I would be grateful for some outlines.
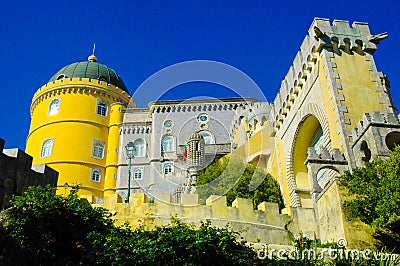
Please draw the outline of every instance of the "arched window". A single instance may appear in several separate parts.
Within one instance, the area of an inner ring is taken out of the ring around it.
[[[92,157],[99,159],[103,159],[104,151],[104,143],[98,140],[94,140],[93,142],[92,149]]]
[[[96,182],[100,182],[101,180],[101,170],[99,169],[92,169],[91,176],[91,181]]]
[[[141,139],[134,141],[135,149],[135,157],[144,157],[145,155],[145,144],[143,140]]]
[[[214,144],[214,139],[210,132],[206,131],[202,131],[198,132],[199,134],[200,135],[203,137],[205,144]]]
[[[48,113],[49,116],[57,114],[59,112],[60,104],[60,99],[56,98],[57,99],[52,99],[50,102],[49,106]]]
[[[168,175],[168,174],[172,173],[172,165],[170,163],[166,163],[165,165],[164,163],[164,167],[163,171],[164,175]]]
[[[143,169],[141,168],[134,168],[133,175],[134,179],[139,180],[137,179],[142,179],[143,175]]]
[[[320,155],[321,153],[321,149],[323,146],[323,131],[321,126],[319,126],[316,130],[311,140],[310,146],[314,148],[317,154]]]
[[[103,116],[107,116],[108,107],[108,103],[107,102],[100,99],[98,99],[97,103],[97,107],[96,111],[97,115]]]
[[[54,139],[47,139],[43,141],[40,156],[42,157],[40,158],[51,156],[53,147]]]
[[[170,135],[167,135],[163,137],[161,143],[161,148],[162,152],[166,152],[175,151],[174,137]]]

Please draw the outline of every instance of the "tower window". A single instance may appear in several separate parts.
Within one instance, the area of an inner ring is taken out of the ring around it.
[[[101,180],[101,170],[99,169],[92,169],[91,176],[91,181],[96,182],[100,182]]]
[[[103,116],[107,116],[108,108],[108,103],[105,101],[99,99],[97,103],[97,115]]]
[[[145,155],[145,145],[143,140],[141,139],[134,141],[135,149],[135,157],[144,157]]]
[[[43,141],[40,156],[41,158],[48,157],[52,155],[52,151],[53,147],[54,139],[47,139]]]
[[[168,163],[167,163],[163,165],[165,166],[164,167],[163,171],[164,175],[168,175],[168,174],[172,173],[172,164]]]
[[[48,113],[49,116],[54,115],[58,113],[59,113],[60,105],[60,99],[58,98],[54,99],[53,99],[50,101]]]
[[[104,151],[104,143],[100,141],[96,140],[93,141],[92,150],[92,157],[99,159],[103,159]]]
[[[166,152],[175,151],[174,139],[173,136],[169,135],[167,135],[162,138],[161,146],[162,152]]]
[[[143,175],[143,169],[141,168],[134,168],[133,175],[134,179],[138,180],[142,179]]]

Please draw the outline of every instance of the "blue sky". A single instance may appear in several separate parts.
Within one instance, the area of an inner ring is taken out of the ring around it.
[[[269,102],[273,100],[301,44],[314,17],[368,22],[373,34],[389,31],[389,38],[381,42],[374,56],[379,71],[386,73],[391,80],[392,92],[396,105],[400,106],[400,79],[399,70],[400,54],[397,50],[400,46],[400,30],[399,23],[400,5],[397,0],[365,1],[265,1],[257,0],[235,1],[202,1],[198,0],[182,1],[116,1],[18,1],[2,0],[0,4],[0,72],[1,78],[0,137],[6,140],[6,147],[17,147],[24,149],[30,121],[29,109],[32,97],[36,90],[48,81],[52,75],[65,65],[79,61],[85,61],[92,51],[93,43],[96,43],[96,55],[101,63],[113,68],[122,78],[132,94],[151,74],[171,65],[190,60],[212,60],[225,63],[241,70],[253,79],[260,88]],[[193,83],[176,87],[167,93],[164,98],[179,99],[198,96],[225,97],[235,96],[232,92],[220,86],[201,83]],[[134,100],[142,107],[147,105],[147,101],[143,98]],[[155,100],[161,95],[154,95]]]

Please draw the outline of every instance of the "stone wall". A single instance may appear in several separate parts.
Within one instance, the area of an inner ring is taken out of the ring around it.
[[[53,187],[57,186],[58,172],[45,165],[32,165],[32,157],[24,152],[16,148],[14,149],[4,149],[4,140],[0,138],[0,209],[5,209],[9,207],[9,201],[12,195],[22,195],[23,191],[30,186],[44,186],[49,184]]]
[[[159,194],[153,202],[149,202],[147,196],[141,193],[134,193],[130,199],[130,203],[121,203],[121,198],[116,195],[107,196],[104,201],[104,205],[93,205],[104,207],[116,214],[114,217],[117,225],[121,225],[127,221],[133,228],[143,225],[147,229],[151,229],[158,225],[165,225],[171,223],[171,217],[175,217],[187,223],[193,223],[200,226],[201,221],[210,220],[213,226],[222,227],[228,225],[235,231],[239,232],[244,239],[250,242],[258,243],[292,244],[291,235],[285,228],[289,220],[288,216],[279,213],[278,204],[265,202],[258,205],[258,209],[254,211],[252,202],[248,199],[238,198],[233,202],[231,207],[227,207],[226,196],[210,196],[207,200],[205,205],[198,204],[198,194],[184,194],[180,204],[174,204],[171,195],[167,193],[163,194]],[[85,196],[89,201],[93,202],[92,195]]]

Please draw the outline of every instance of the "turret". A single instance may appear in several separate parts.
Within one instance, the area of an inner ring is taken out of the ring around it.
[[[114,70],[99,63],[97,58],[94,54],[88,57],[88,61],[73,63],[62,68],[50,78],[51,79],[34,94],[31,106],[31,124],[26,146],[26,151],[33,156],[34,164],[47,164],[59,172],[58,187],[69,187],[80,186],[79,194],[92,193],[100,202],[103,197],[104,189],[115,188],[115,182],[117,165],[119,134],[119,125],[122,121],[122,112],[128,105],[130,101],[130,96],[124,83]],[[59,192],[64,194],[64,188]]]

